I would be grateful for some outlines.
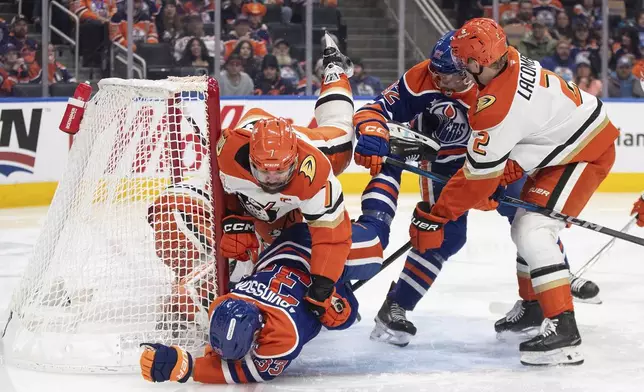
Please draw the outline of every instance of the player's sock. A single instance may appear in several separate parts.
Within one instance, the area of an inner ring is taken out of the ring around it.
[[[389,294],[389,298],[391,298],[406,310],[413,310],[416,305],[429,289],[442,268],[443,260],[441,256],[436,252],[431,250],[419,255],[418,250],[412,249],[407,256],[404,267],[394,288]]]
[[[400,185],[401,169],[388,165],[384,165],[382,171],[371,179],[362,196],[362,215],[352,225],[352,244],[341,279],[343,281],[369,279],[379,271],[383,260],[383,250],[388,246],[390,231],[390,225],[395,215]]]
[[[388,242],[389,227],[394,217],[396,212],[401,180],[402,169],[390,165],[384,164],[380,173],[372,178],[362,194],[361,201],[362,216],[374,218],[386,224],[386,235],[379,235],[384,249]]]

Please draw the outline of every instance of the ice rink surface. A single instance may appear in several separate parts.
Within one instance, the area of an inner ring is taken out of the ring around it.
[[[399,348],[368,340],[374,318],[391,281],[396,278],[402,267],[402,258],[358,291],[362,321],[345,332],[323,332],[304,349],[301,355],[281,377],[268,384],[245,386],[210,386],[193,384],[149,384],[136,375],[126,376],[65,375],[32,372],[0,364],[0,392],[75,391],[173,391],[180,392],[223,390],[264,391],[451,391],[506,391],[538,392],[566,391],[593,392],[644,391],[644,248],[618,241],[611,251],[584,277],[594,280],[601,288],[602,305],[576,304],[576,314],[583,341],[582,350],[587,361],[580,367],[528,368],[519,364],[518,338],[502,341],[496,339],[492,323],[503,315],[493,312],[504,304],[508,311],[518,297],[515,270],[515,249],[510,239],[508,222],[496,213],[474,211],[469,216],[468,243],[463,250],[447,262],[433,287],[409,317],[418,328],[418,334],[407,348]],[[9,304],[11,291],[17,285],[44,219],[46,207],[16,210],[0,210],[0,323],[4,326],[4,313]],[[625,225],[636,194],[598,194],[583,213],[582,218],[617,229]],[[574,272],[611,238],[577,227],[564,231],[562,236]],[[408,219],[417,200],[416,196],[403,196],[399,204],[399,212],[393,224],[392,239],[387,253],[391,253],[408,240]],[[351,217],[359,215],[359,196],[349,196],[347,203]],[[644,229],[634,228],[630,233],[644,237]]]

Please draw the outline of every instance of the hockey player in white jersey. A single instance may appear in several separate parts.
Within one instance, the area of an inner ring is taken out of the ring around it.
[[[450,179],[433,208],[420,202],[415,211],[410,230],[412,245],[421,251],[440,247],[443,241],[443,225],[457,218],[496,191],[507,164],[515,171],[527,171],[530,175],[522,191],[521,199],[572,216],[578,215],[611,169],[615,158],[614,142],[619,132],[609,120],[600,100],[580,90],[507,45],[505,33],[492,19],[480,18],[469,21],[457,31],[451,43],[454,57],[465,67],[479,85],[477,103],[469,108],[468,117],[473,131],[468,143],[465,165]],[[566,224],[520,208],[512,224],[511,233],[519,254],[528,262],[525,271],[533,284],[521,293],[523,302],[537,299],[545,317],[538,336],[520,344],[521,362],[526,365],[581,364],[584,359],[578,349],[581,339],[576,323],[567,268],[557,242],[559,232]],[[519,310],[515,318],[523,317]]]

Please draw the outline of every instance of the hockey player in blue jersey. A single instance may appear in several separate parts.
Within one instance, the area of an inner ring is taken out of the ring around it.
[[[261,254],[252,274],[239,282],[231,292],[214,300],[210,307],[210,342],[203,356],[194,358],[181,347],[171,347],[156,343],[146,343],[140,360],[142,375],[147,381],[158,382],[169,381],[186,382],[191,378],[197,382],[217,384],[230,384],[268,381],[280,375],[300,353],[303,346],[317,336],[323,325],[330,329],[345,329],[354,323],[358,312],[358,303],[347,283],[351,280],[368,279],[378,272],[382,263],[382,254],[389,241],[390,224],[395,214],[400,183],[401,169],[385,165],[380,173],[372,178],[361,198],[362,215],[352,225],[352,250],[347,259],[341,276],[328,300],[318,305],[326,311],[320,316],[312,312],[305,299],[311,280],[310,266],[311,252],[311,236],[306,223],[298,223],[288,228]]]
[[[372,175],[378,173],[382,164],[382,158],[389,150],[389,121],[409,122],[420,133],[432,136],[440,142],[441,148],[433,162],[420,162],[421,167],[445,176],[452,176],[462,167],[466,156],[467,144],[471,131],[467,118],[467,112],[473,105],[476,110],[476,84],[471,81],[464,70],[458,68],[452,60],[450,42],[454,32],[449,32],[438,41],[432,50],[430,58],[411,68],[396,82],[383,91],[375,100],[359,109],[354,117],[354,125],[359,136],[354,156],[357,163],[370,169]],[[406,311],[411,311],[430,288],[446,261],[463,247],[466,241],[467,213],[455,221],[451,221],[445,225],[445,240],[440,248],[422,253],[415,249],[410,251],[398,280],[391,288],[375,320],[376,325],[371,335],[372,339],[406,347],[417,328],[406,318]],[[510,313],[495,324],[496,332],[517,331],[540,326],[543,317],[532,288],[528,266],[524,260],[517,256],[517,276],[521,298]],[[580,278],[570,278],[574,297],[585,299],[596,297],[599,290],[594,283]],[[517,181],[507,186],[506,194],[518,198],[525,179],[519,167],[515,172],[512,165],[507,165],[506,170],[508,182]],[[423,178],[421,184],[422,204],[432,205],[438,198],[443,186]],[[486,204],[477,207],[483,210],[495,209],[512,222],[516,208],[498,207],[498,203],[491,200]]]

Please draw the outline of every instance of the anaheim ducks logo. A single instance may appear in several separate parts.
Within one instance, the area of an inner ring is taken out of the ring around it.
[[[316,171],[316,160],[312,155],[308,155],[302,162],[300,166],[299,171],[301,173],[306,177],[308,177],[311,183],[313,182],[315,177]]]
[[[218,156],[220,155],[224,145],[226,141],[226,137],[222,134],[217,143],[216,148],[216,155]]]
[[[474,113],[477,113],[489,107],[495,103],[496,99],[496,97],[492,95],[485,95],[479,98],[478,97],[476,112]]]

